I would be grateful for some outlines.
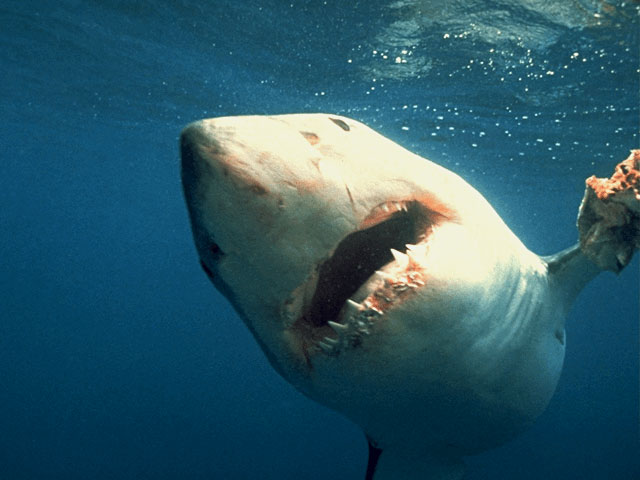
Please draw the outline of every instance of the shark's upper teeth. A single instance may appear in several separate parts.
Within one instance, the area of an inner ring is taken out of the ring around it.
[[[426,244],[419,244],[417,245],[407,244],[407,254],[411,260],[411,261],[416,262],[422,262],[427,254],[427,250],[428,248]]]
[[[395,261],[398,263],[401,268],[405,268],[408,266],[409,262],[409,258],[406,254],[392,248],[390,250],[393,256]]]

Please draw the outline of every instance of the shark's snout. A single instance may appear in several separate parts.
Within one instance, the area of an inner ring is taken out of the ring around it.
[[[180,138],[181,165],[182,181],[196,246],[202,267],[211,279],[217,275],[218,264],[224,259],[227,250],[233,250],[233,244],[238,245],[237,236],[248,237],[252,232],[229,228],[233,219],[241,214],[246,215],[252,211],[263,213],[262,219],[266,220],[269,216],[265,210],[256,204],[265,203],[263,198],[268,193],[246,161],[235,154],[233,144],[225,143],[225,132],[216,128],[206,121],[199,121],[191,124],[184,129]]]
[[[229,132],[216,127],[209,121],[203,120],[189,125],[182,131],[180,143],[181,148],[183,183],[186,175],[188,180],[198,178],[204,173],[217,176],[219,181],[226,181],[234,184],[236,188],[247,190],[258,196],[266,194],[268,190],[260,183],[259,176],[251,169],[252,165],[243,158],[244,152],[235,152],[233,143],[225,141]]]
[[[206,138],[202,131],[202,127],[198,124],[193,124],[185,128],[180,137],[181,170],[183,187],[190,218],[192,230],[201,265],[208,277],[213,280],[216,260],[220,259],[224,253],[215,241],[211,232],[206,229],[202,220],[202,213],[198,207],[202,201],[202,188],[201,179],[203,174],[207,169],[207,160],[211,161],[214,158],[207,158],[202,154],[207,143]]]

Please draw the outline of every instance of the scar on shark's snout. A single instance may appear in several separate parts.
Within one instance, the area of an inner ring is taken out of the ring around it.
[[[305,131],[300,131],[300,133],[311,145],[315,145],[320,142],[320,138],[316,133]],[[334,118],[329,117],[329,119],[343,130],[347,132],[351,130],[348,124],[344,121],[340,119]]]

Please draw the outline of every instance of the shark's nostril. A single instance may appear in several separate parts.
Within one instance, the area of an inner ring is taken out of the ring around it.
[[[215,269],[215,265],[224,255],[224,253],[217,244],[213,242],[209,242],[209,243],[202,252],[201,255],[200,265],[210,279],[213,280],[214,278],[214,273],[212,269]]]
[[[209,253],[210,253],[213,260],[215,261],[219,260],[223,255],[224,257],[224,253],[216,243],[212,243],[209,248]]]

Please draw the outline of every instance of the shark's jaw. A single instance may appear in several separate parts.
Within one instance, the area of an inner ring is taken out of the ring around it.
[[[430,236],[436,226],[448,219],[417,200],[388,200],[374,208],[362,223],[360,228],[346,235],[324,261],[313,266],[307,279],[293,291],[284,303],[283,322],[289,333],[289,337],[299,344],[304,355],[308,359],[318,352],[336,357],[343,350],[360,346],[365,336],[371,335],[375,325],[385,314],[425,285],[426,274],[425,266]]]
[[[424,286],[427,275],[425,267],[430,236],[438,226],[451,219],[431,209],[427,202],[414,199],[389,199],[374,207],[354,231],[347,234],[318,262],[309,264],[306,269],[308,273],[302,282],[294,288],[279,306],[280,327],[292,352],[304,358],[304,366],[312,368],[312,359],[316,354],[336,356],[346,349],[358,348],[367,336],[372,335],[376,323],[383,320],[383,316]],[[234,304],[235,294],[220,272],[219,264],[224,262],[226,253],[210,234],[206,240],[196,241],[202,268],[216,288]],[[242,306],[235,306],[242,313]]]

